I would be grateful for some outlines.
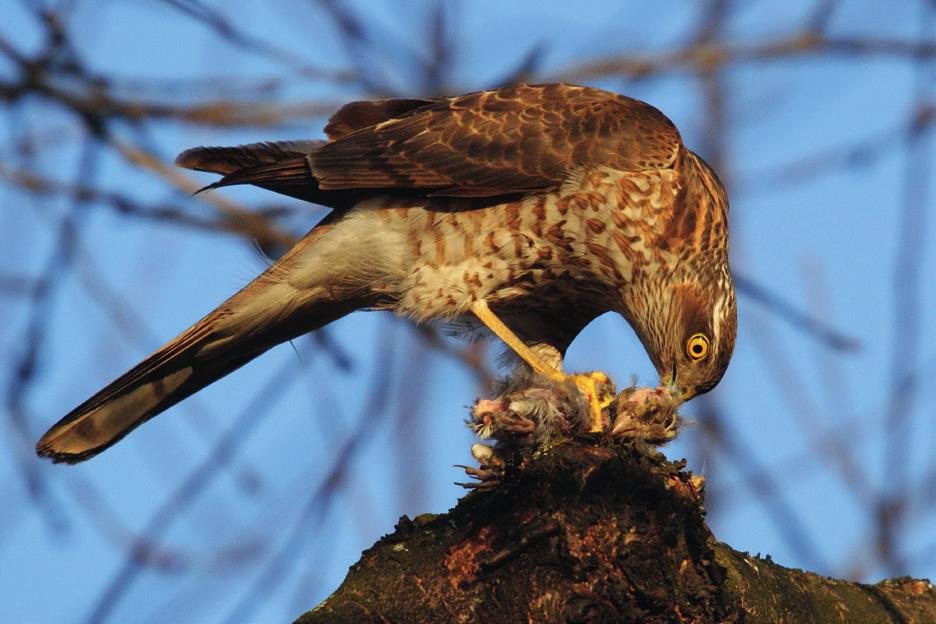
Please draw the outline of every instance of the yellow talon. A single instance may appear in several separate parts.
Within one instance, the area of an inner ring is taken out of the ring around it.
[[[602,396],[599,391],[599,385],[606,384],[609,380],[606,374],[599,371],[595,371],[587,374],[573,376],[573,380],[586,395],[588,400],[592,417],[592,422],[589,432],[594,433],[601,433],[603,430],[603,410],[609,406],[614,400],[614,394]]]
[[[559,382],[570,381],[574,383],[586,397],[589,404],[591,419],[590,433],[599,433],[603,431],[603,410],[609,407],[614,402],[615,397],[613,392],[603,395],[599,391],[599,386],[610,382],[609,377],[605,373],[598,371],[582,374],[566,374],[555,371],[547,375],[552,379]]]
[[[592,433],[599,433],[603,431],[603,410],[610,406],[615,399],[613,391],[608,396],[600,396],[598,387],[611,381],[605,373],[598,371],[585,374],[569,375],[555,369],[544,362],[505,325],[490,309],[484,300],[477,300],[472,306],[473,313],[496,335],[502,340],[523,360],[529,365],[534,372],[544,375],[557,382],[571,381],[584,393],[588,401],[593,422],[588,431]]]

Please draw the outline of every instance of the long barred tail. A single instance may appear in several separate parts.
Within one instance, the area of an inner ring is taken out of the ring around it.
[[[77,463],[94,456],[117,442],[141,424],[251,360],[275,345],[327,324],[350,311],[347,307],[324,301],[301,301],[295,290],[284,284],[271,283],[261,276],[197,323],[70,412],[44,434],[36,446],[37,453],[58,462]]]

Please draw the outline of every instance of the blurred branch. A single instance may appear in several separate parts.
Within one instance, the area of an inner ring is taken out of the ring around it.
[[[37,286],[34,280],[26,276],[4,273],[0,273],[0,295],[16,297],[33,297]]]
[[[810,15],[804,25],[807,30],[813,32],[822,33],[826,31],[835,11],[840,4],[840,0],[818,0]]]
[[[869,505],[874,498],[873,488],[858,463],[853,458],[849,439],[845,437],[826,436],[822,430],[822,422],[829,419],[811,398],[808,383],[799,367],[791,361],[781,343],[775,339],[774,332],[768,323],[756,318],[749,322],[752,328],[752,340],[771,381],[777,388],[779,397],[788,407],[787,412],[798,424],[798,429],[809,442],[814,454],[827,460],[838,472],[844,483],[846,492],[854,496],[862,507]]]
[[[274,227],[268,219],[253,213],[220,194],[207,192],[202,194],[205,201],[217,209],[225,218],[229,227],[243,233],[263,246],[280,245],[288,247],[296,242],[296,237],[289,233],[283,232]],[[131,164],[155,174],[171,186],[183,192],[191,194],[198,192],[202,186],[179,168],[166,163],[153,154],[127,143],[111,138],[110,143],[118,153],[124,157]]]
[[[913,451],[911,426],[918,398],[916,379],[906,375],[919,365],[921,323],[923,316],[922,287],[923,263],[925,256],[932,165],[930,137],[921,125],[918,132],[911,134],[907,141],[902,196],[902,203],[892,281],[893,295],[893,338],[891,354],[891,400],[886,413],[886,442],[883,470],[889,483],[881,493],[877,507],[877,547],[880,558],[890,571],[903,569],[903,562],[899,553],[899,529],[910,497],[907,493],[908,473]],[[929,98],[933,76],[933,63],[925,63],[916,68],[915,110],[932,109]],[[921,6],[921,40],[931,40],[936,17],[930,4]]]
[[[796,184],[802,184],[827,175],[836,170],[847,167],[870,166],[896,149],[902,148],[909,142],[932,131],[936,117],[936,108],[931,102],[917,102],[906,122],[848,145],[835,147],[800,157],[793,162],[760,171],[746,173],[734,182],[733,191],[745,193],[758,192],[769,192]]]
[[[230,623],[252,620],[252,615],[263,603],[264,599],[276,589],[290,562],[303,556],[301,545],[313,536],[327,514],[334,496],[344,481],[352,463],[360,448],[365,445],[377,428],[373,422],[374,414],[365,414],[334,456],[332,463],[302,507],[298,517],[284,533],[284,538],[265,567],[255,578],[223,622]],[[314,466],[316,475],[321,469],[317,460]]]
[[[150,101],[139,98],[140,85],[126,85],[120,90],[121,82],[88,70],[70,48],[64,28],[53,14],[47,14],[46,22],[54,35],[49,35],[49,46],[30,58],[18,50],[0,34],[0,50],[18,69],[18,79],[0,81],[0,100],[9,104],[33,95],[55,103],[72,112],[97,131],[103,131],[104,124],[119,120],[134,123],[168,119],[206,126],[230,127],[282,125],[292,120],[316,118],[332,113],[336,106],[334,102],[318,102],[283,104],[271,102],[249,102],[226,99],[190,104]],[[314,72],[310,67],[293,70],[296,75],[307,77]],[[178,101],[179,94],[168,89],[167,97]],[[137,94],[133,97],[117,94],[121,90]],[[341,74],[329,78],[343,80],[348,78]],[[150,87],[146,91],[157,91],[159,87]],[[65,54],[63,61],[56,57]]]
[[[843,358],[833,358],[827,349],[815,349],[816,368],[822,381],[821,386],[826,398],[826,408],[830,413],[839,412],[843,414],[853,415],[858,412],[852,401],[854,393],[848,384]],[[831,300],[832,285],[826,278],[825,262],[820,257],[806,257],[800,265],[801,278],[806,288],[807,305],[813,318],[830,319],[834,318]]]
[[[334,112],[338,104],[331,102],[313,102],[284,104],[269,102],[233,102],[228,99],[187,105],[125,99],[108,90],[106,86],[91,81],[72,89],[56,85],[49,77],[42,75],[20,84],[0,81],[0,101],[11,103],[31,95],[41,95],[80,116],[92,119],[121,120],[136,123],[167,119],[210,127],[281,126],[292,121],[320,118]]]
[[[164,4],[201,23],[225,42],[250,53],[277,61],[289,66],[305,66],[305,61],[292,52],[244,32],[238,25],[228,19],[225,13],[216,10],[197,0],[161,0]],[[331,73],[320,69],[323,76]]]
[[[455,54],[455,43],[449,27],[447,11],[452,10],[455,5],[444,0],[436,0],[430,11],[427,36],[429,43],[429,52],[428,57],[423,63],[423,91],[428,94],[439,94],[445,92],[449,78],[452,72],[452,65]]]
[[[136,580],[144,564],[149,564],[149,558],[172,526],[180,520],[218,475],[234,461],[268,411],[284,393],[284,389],[297,380],[314,352],[310,350],[304,350],[309,357],[301,357],[298,362],[290,360],[257,393],[254,400],[249,403],[202,461],[196,465],[180,483],[177,489],[152,513],[144,528],[129,547],[123,564],[94,602],[86,621],[95,624],[107,621],[118,603]]]
[[[796,329],[812,337],[833,350],[845,352],[855,352],[861,348],[861,342],[856,338],[849,336],[823,321],[799,310],[779,295],[769,290],[746,276],[735,271],[733,277],[737,290],[761,305],[771,314],[788,323]]]
[[[61,285],[72,268],[77,237],[84,223],[86,203],[76,199],[57,225],[54,244],[31,293],[27,327],[17,342],[21,351],[13,356],[5,392],[6,409],[10,426],[14,434],[14,459],[32,499],[45,512],[41,515],[55,528],[63,528],[65,521],[57,506],[51,504],[45,478],[34,462],[33,453],[33,432],[26,414],[27,399],[42,371],[41,358],[53,322],[52,309]],[[75,175],[77,180],[93,180],[97,172],[100,144],[93,136],[87,136]]]
[[[220,197],[222,209],[220,218],[210,219],[199,217],[186,208],[163,203],[143,205],[129,195],[105,190],[95,186],[62,182],[33,173],[9,167],[0,160],[0,179],[36,195],[62,196],[75,201],[87,202],[97,206],[105,206],[120,214],[148,220],[159,221],[212,232],[228,232],[252,239],[265,246],[273,244],[286,245],[295,241],[297,237],[278,231],[269,232],[266,227],[259,227],[258,223],[270,224],[275,219],[291,212],[290,208],[283,206],[247,211]],[[244,218],[245,213],[251,218]]]
[[[262,604],[264,597],[269,596],[284,573],[289,561],[304,555],[297,547],[300,543],[310,538],[314,529],[321,524],[341,484],[347,477],[352,463],[360,449],[365,446],[378,430],[379,417],[387,413],[387,404],[391,391],[391,385],[395,380],[400,384],[407,384],[406,378],[389,374],[393,369],[392,360],[396,350],[392,333],[387,333],[377,352],[378,359],[376,368],[384,373],[377,376],[358,416],[356,428],[346,436],[345,441],[335,454],[332,463],[310,495],[293,525],[286,533],[285,538],[264,568],[243,594],[223,622],[230,623],[246,620],[250,622],[252,613]],[[319,460],[312,462],[318,474]]]
[[[809,30],[758,44],[724,44],[694,43],[682,49],[650,55],[640,54],[612,56],[575,65],[543,77],[543,81],[579,81],[624,76],[636,79],[673,73],[710,71],[722,66],[793,59],[806,56],[827,57],[843,56],[852,59],[864,57],[893,57],[918,60],[936,57],[936,43],[882,38],[830,37]]]
[[[355,12],[346,7],[341,0],[312,0],[330,19],[336,32],[339,36],[346,55],[354,68],[354,72],[360,85],[373,94],[383,97],[391,97],[395,92],[380,71],[375,69],[368,59],[373,43],[367,34],[366,28]]]
[[[722,456],[730,462],[748,490],[756,496],[767,512],[768,517],[775,529],[798,559],[811,569],[829,573],[833,570],[823,555],[818,543],[814,540],[793,506],[788,503],[782,487],[778,482],[773,471],[765,468],[750,447],[736,440],[721,411],[709,402],[707,410],[699,415],[698,420],[704,433],[721,452]]]
[[[202,571],[219,570],[229,572],[231,566],[245,566],[255,562],[267,546],[261,539],[241,536],[234,542],[206,552],[199,552],[151,541],[144,535],[135,534],[122,519],[120,511],[112,507],[108,501],[92,483],[78,475],[70,475],[68,485],[69,492],[88,519],[101,535],[121,552],[132,553],[140,566],[166,573],[176,573],[197,569]]]
[[[487,366],[485,357],[489,343],[481,340],[469,342],[466,346],[460,348],[453,345],[442,336],[438,328],[433,325],[415,325],[419,335],[430,345],[439,352],[461,362],[473,373],[483,394],[490,392],[493,388],[496,377],[495,373]]]

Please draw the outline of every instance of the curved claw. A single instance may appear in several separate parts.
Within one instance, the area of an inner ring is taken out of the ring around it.
[[[549,376],[557,381],[572,381],[585,396],[588,402],[591,416],[590,433],[600,433],[604,430],[603,419],[603,411],[615,402],[615,396],[613,386],[608,390],[611,381],[606,373],[599,371],[593,371],[588,373],[576,374],[566,374],[559,372],[554,373]]]

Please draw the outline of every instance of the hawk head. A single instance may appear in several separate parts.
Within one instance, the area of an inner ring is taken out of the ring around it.
[[[737,324],[735,294],[728,262],[728,200],[724,188],[714,171],[697,155],[686,150],[687,159],[683,160],[684,185],[665,229],[668,245],[676,260],[647,280],[641,296],[650,295],[651,307],[635,327],[657,370],[662,384],[668,386],[676,400],[684,401],[713,389],[724,375],[734,348]]]
[[[662,291],[650,299],[658,304],[645,309],[646,313],[629,319],[646,349],[658,372],[661,384],[667,387],[680,402],[713,389],[722,378],[732,355],[736,334],[736,308],[734,291],[729,272],[725,268],[716,278],[703,281],[677,279],[662,285]]]

